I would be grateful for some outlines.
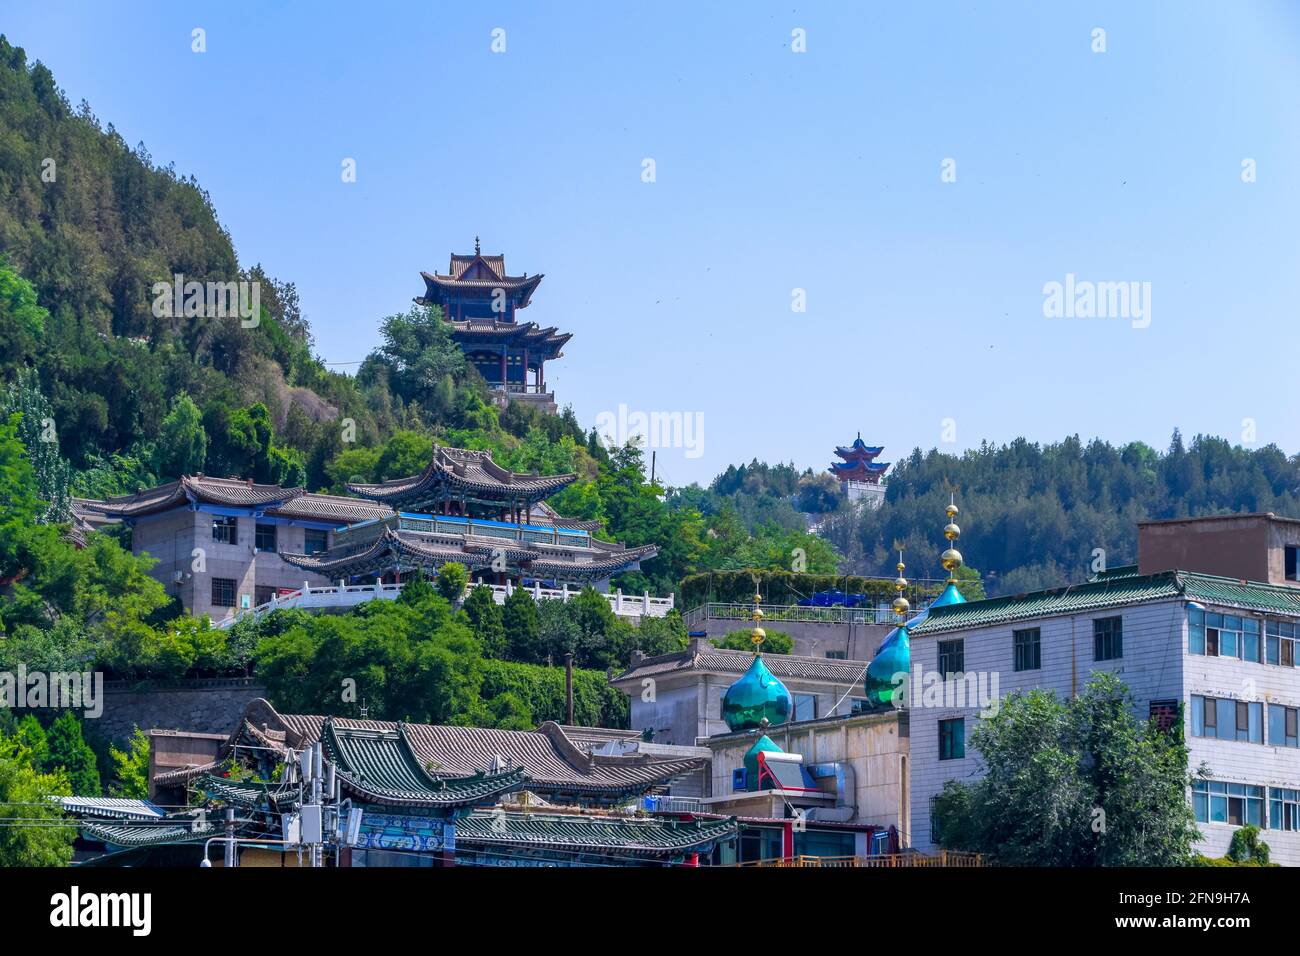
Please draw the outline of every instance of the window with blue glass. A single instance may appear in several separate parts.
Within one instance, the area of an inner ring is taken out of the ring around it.
[[[1229,783],[1221,781],[1196,780],[1192,788],[1192,800],[1195,817],[1198,823],[1224,823],[1236,826],[1250,824],[1263,826],[1264,787],[1256,785]]]
[[[1265,624],[1266,647],[1266,662],[1272,665],[1290,667],[1294,667],[1296,662],[1296,644],[1300,639],[1300,630],[1295,623],[1289,621],[1269,620]]]
[[[1260,621],[1254,618],[1189,608],[1188,615],[1188,649],[1191,654],[1236,658],[1256,663],[1261,662]]]
[[[1274,746],[1300,747],[1300,709],[1269,703],[1269,714],[1268,743]]]
[[[1300,789],[1270,788],[1269,803],[1269,825],[1270,829],[1295,831],[1300,829]]]
[[[1191,699],[1192,736],[1256,743],[1263,743],[1263,703],[1193,695]]]
[[[957,718],[939,721],[939,759],[943,760],[964,758],[965,754],[965,718]]]

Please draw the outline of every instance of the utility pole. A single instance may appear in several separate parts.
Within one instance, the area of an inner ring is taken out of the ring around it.
[[[238,868],[238,858],[235,841],[235,808],[227,806],[225,810],[225,832],[226,838],[224,852],[224,867],[229,868]]]

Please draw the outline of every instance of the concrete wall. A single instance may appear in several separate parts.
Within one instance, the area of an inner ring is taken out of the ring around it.
[[[151,689],[146,685],[111,682],[104,684],[104,713],[94,721],[94,730],[114,741],[125,741],[136,726],[146,731],[156,729],[191,731],[225,735],[230,734],[249,700],[266,696],[265,686],[236,678],[190,681]]]
[[[997,674],[1000,695],[1041,686],[1066,697],[1080,691],[1095,670],[1116,672],[1134,694],[1137,716],[1146,720],[1151,701],[1176,700],[1184,704],[1190,768],[1205,764],[1211,780],[1300,789],[1300,749],[1191,736],[1190,695],[1263,701],[1266,730],[1268,702],[1300,707],[1300,669],[1186,654],[1186,604],[1179,600],[932,635],[912,636],[912,672],[938,672],[938,640],[963,639],[965,672]],[[931,838],[930,801],[948,779],[969,780],[983,772],[980,759],[968,739],[980,720],[978,707],[928,706],[913,693],[909,712],[911,732],[913,846],[926,852],[935,848]],[[1092,619],[1118,615],[1123,616],[1123,659],[1094,663]],[[1012,630],[1027,627],[1041,628],[1041,670],[1015,673]],[[939,761],[939,720],[966,718],[966,757]],[[1262,837],[1271,846],[1274,862],[1300,866],[1300,833],[1265,830]],[[1200,852],[1222,856],[1236,826],[1201,823]]]
[[[910,831],[907,769],[909,749],[908,714],[886,713],[827,720],[788,723],[768,730],[767,735],[786,752],[802,754],[805,764],[847,762],[854,770],[853,816],[849,822],[887,827],[894,824],[904,836]],[[712,763],[712,795],[716,797],[732,793],[732,771],[743,766],[744,753],[754,744],[756,733],[728,734],[711,739],[707,744],[714,752]]]
[[[1276,579],[1269,577],[1269,520],[1264,516],[1244,516],[1178,521],[1143,523],[1138,526],[1138,564],[1141,575],[1177,569],[1259,581],[1281,581],[1281,573]]]
[[[650,727],[655,728],[655,742],[688,745],[717,734],[727,734],[729,730],[721,715],[722,699],[728,689],[742,674],[717,674],[701,671],[688,671],[678,674],[660,675],[655,678],[653,700],[643,700],[645,689],[637,679],[617,685],[630,696],[630,728],[638,731]],[[782,682],[793,696],[808,694],[816,698],[816,717],[827,717],[833,713],[849,714],[853,700],[864,696],[860,686],[851,687],[782,677]]]
[[[849,660],[871,660],[894,625],[806,622],[764,621],[765,630],[785,633],[793,639],[794,646],[790,653],[797,656],[826,657],[829,652],[840,652]],[[753,625],[746,621],[715,619],[707,619],[691,625],[693,631],[702,630],[710,637],[722,638],[735,631],[749,632]]]
[[[320,587],[332,583],[322,576],[294,567],[283,560],[278,552],[304,553],[306,527],[247,516],[236,517],[236,543],[232,545],[214,540],[212,534],[213,513],[180,508],[160,515],[140,519],[132,530],[132,547],[136,554],[147,553],[160,560],[149,573],[166,587],[169,594],[178,596],[187,610],[197,616],[207,613],[215,622],[241,607],[246,596],[250,606],[256,606],[256,587],[299,588],[305,583]],[[235,607],[213,606],[212,599],[212,578],[226,578],[235,581]],[[275,523],[277,530],[277,552],[256,552],[255,533],[257,523]],[[203,560],[196,571],[194,549],[201,549]]]

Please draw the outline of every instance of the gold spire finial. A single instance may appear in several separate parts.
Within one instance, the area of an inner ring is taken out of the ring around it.
[[[759,625],[764,616],[759,606],[762,599],[757,587],[753,599],[754,606],[751,613],[751,618],[754,622],[754,626],[751,631],[751,640],[755,647],[755,653],[761,656],[762,646],[766,639],[766,631]]]
[[[961,554],[955,547],[955,543],[960,536],[961,530],[953,519],[960,512],[955,503],[955,493],[950,493],[950,503],[945,509],[949,520],[943,531],[945,539],[949,542],[949,547],[941,554],[941,565],[949,574],[948,583],[956,583],[955,571],[963,565],[963,559]]]
[[[903,560],[903,549],[899,548],[899,560],[896,566],[899,575],[893,584],[897,594],[892,606],[894,613],[903,619],[910,608],[910,604],[903,594],[908,585],[908,580],[902,575],[905,568]]]

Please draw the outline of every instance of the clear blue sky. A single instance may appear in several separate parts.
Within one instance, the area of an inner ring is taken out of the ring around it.
[[[706,481],[729,463],[757,457],[822,468],[859,430],[892,460],[916,446],[955,449],[1019,436],[1047,442],[1071,433],[1166,446],[1173,427],[1240,440],[1243,418],[1257,421],[1257,441],[1300,450],[1296,351],[1300,292],[1300,7],[1286,3],[699,4],[695,3],[70,3],[6,0],[0,30],[50,67],[69,97],[207,188],[245,266],[260,260],[273,275],[296,282],[325,361],[356,362],[377,342],[376,322],[422,292],[419,270],[442,270],[480,234],[486,251],[505,253],[509,271],[547,274],[524,317],[575,333],[564,359],[547,369],[548,382],[589,427],[605,409],[703,412],[703,455],[660,452],[660,473],[673,482]],[[1070,273],[1083,280],[1151,282],[1151,327],[1136,330],[1127,319],[1045,319],[1042,287]],[[342,158],[357,159],[358,183],[341,183]],[[206,29],[208,52],[191,53],[192,28]],[[791,289],[806,288],[807,312],[791,312]],[[791,53],[791,29],[806,30],[807,53]],[[956,159],[957,182],[940,182],[941,162]],[[941,444],[944,418],[956,420],[956,444]],[[506,53],[491,52],[491,30],[506,30]],[[1242,159],[1256,160],[1257,182],[1241,182]],[[1106,29],[1106,53],[1091,52],[1093,28]],[[657,182],[640,181],[645,157],[656,160]]]

